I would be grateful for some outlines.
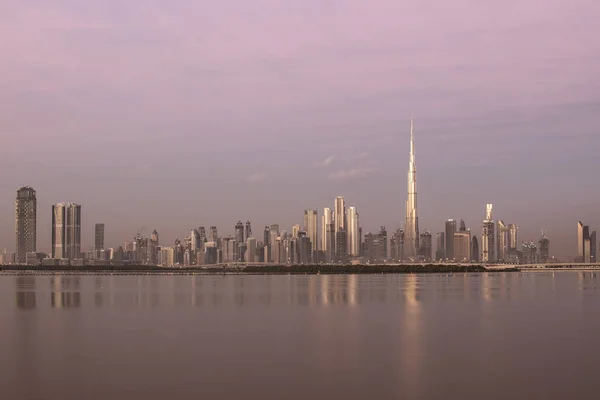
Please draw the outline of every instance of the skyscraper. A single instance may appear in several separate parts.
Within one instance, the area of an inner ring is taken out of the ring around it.
[[[501,220],[497,220],[497,251],[496,256],[498,261],[503,261],[506,259],[506,255],[508,251],[508,241],[509,231],[507,225]]]
[[[240,243],[244,243],[244,224],[240,221],[238,221],[235,226],[235,240],[238,244]]]
[[[104,235],[105,225],[101,223],[97,223],[96,225],[95,223],[95,244],[94,249],[97,251],[104,249]]]
[[[585,225],[580,221],[578,223],[578,252],[576,260],[578,262],[589,262],[590,259],[589,254],[589,246],[590,242],[589,227]]]
[[[335,261],[342,263],[347,262],[347,233],[345,229],[342,228],[335,233]]]
[[[390,243],[390,259],[394,262],[401,262],[404,258],[404,231],[400,228],[398,228],[391,238]]]
[[[420,234],[420,249],[419,254],[423,260],[429,262],[432,258],[432,236],[429,231],[425,230],[426,231]]]
[[[590,244],[589,247],[590,251],[589,252],[589,262],[591,263],[595,263],[597,258],[597,252],[596,245],[597,247],[596,231],[594,231],[590,234],[589,239]]]
[[[321,218],[321,249],[325,254],[326,262],[327,260],[327,251],[335,244],[331,241],[331,237],[327,234],[329,225],[332,223],[332,214],[330,208],[324,208],[322,217]]]
[[[405,246],[406,244],[405,256],[411,259],[416,259],[419,251],[419,230],[418,225],[417,202],[416,166],[415,161],[414,130],[414,124],[411,116],[410,138],[409,167],[407,180],[408,186],[408,194],[406,204]]]
[[[334,207],[334,217],[333,215],[334,221],[335,233],[343,229],[346,230],[346,214],[345,201],[343,196],[339,196],[335,198]]]
[[[81,258],[81,206],[76,204],[68,203],[59,203],[52,206],[52,258],[76,259]]]
[[[456,231],[456,221],[453,219],[448,219],[445,224],[445,242],[446,240],[445,249],[445,258],[451,261],[455,258],[454,247],[454,234]]]
[[[37,218],[37,202],[36,193],[34,189],[30,187],[23,187],[18,190],[15,205],[15,227],[16,249],[16,262],[22,264],[26,262],[26,254],[29,252],[36,252]]]
[[[508,249],[510,252],[514,252],[518,250],[518,237],[517,239],[518,226],[515,224],[509,224],[508,227]]]
[[[454,232],[454,258],[456,262],[466,262],[470,261],[471,257],[471,234],[469,230]]]
[[[550,242],[546,235],[545,231],[542,231],[542,236],[539,242],[540,254],[540,262],[544,263],[548,261],[549,257],[549,248]]]
[[[496,261],[495,255],[494,236],[494,224],[492,210],[493,212],[493,204],[487,204],[486,209],[486,217],[483,222],[482,237],[482,262],[492,262]]]
[[[359,223],[359,216],[357,212],[356,207],[352,206],[348,208],[347,215],[347,235],[348,245],[347,243],[348,255],[351,257],[358,257],[360,253]]]
[[[251,224],[249,220],[247,220],[245,224],[245,240],[246,240],[252,237],[252,233]]]
[[[306,231],[307,235],[311,242],[311,252],[318,250],[318,214],[317,210],[308,209],[304,211],[304,230]]]
[[[439,232],[437,233],[436,248],[436,260],[439,261],[443,261],[445,258],[445,232]]]
[[[479,262],[480,257],[478,239],[477,241],[477,236],[473,235],[471,242],[471,261],[474,262]]]

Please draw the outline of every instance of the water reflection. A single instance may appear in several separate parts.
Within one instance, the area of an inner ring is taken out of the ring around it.
[[[81,295],[80,290],[81,284],[81,280],[79,276],[74,276],[62,275],[60,276],[53,276],[50,281],[51,285],[51,291],[50,295],[52,308],[79,308],[81,305]]]
[[[516,301],[524,294],[531,298],[547,292],[557,291],[555,273],[501,274],[481,274],[399,275],[307,275],[298,276],[182,275],[129,275],[125,276],[59,275],[46,277],[20,276],[15,277],[15,298],[18,309],[31,309],[40,306],[39,298],[49,298],[51,308],[77,308],[84,307],[107,308],[165,308],[278,307],[290,305],[312,308],[342,307],[357,308],[365,304],[405,303],[417,310],[423,302],[464,303],[483,300],[482,305],[499,301]],[[582,291],[596,290],[600,274],[595,272],[582,272],[571,275]]]
[[[15,281],[16,285],[16,304],[19,309],[27,310],[36,309],[36,285],[35,276],[18,276]]]

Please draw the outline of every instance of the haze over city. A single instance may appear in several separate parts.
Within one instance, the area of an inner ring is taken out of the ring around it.
[[[222,233],[232,233],[236,221],[250,219],[255,230],[273,222],[287,228],[302,222],[303,210],[332,207],[335,195],[358,207],[364,232],[386,225],[390,232],[405,222],[406,180],[408,162],[410,115],[414,115],[420,228],[441,232],[446,218],[463,219],[475,235],[480,235],[487,202],[494,204],[494,218],[520,225],[519,240],[537,240],[543,227],[552,241],[552,256],[575,256],[577,220],[599,228],[595,158],[600,150],[600,48],[599,5],[592,1],[526,1],[512,4],[484,1],[429,2],[355,1],[167,2],[100,2],[58,1],[51,4],[11,1],[0,3],[0,76],[0,146],[1,152],[0,247],[14,248],[14,205],[16,189],[27,184],[38,192],[38,249],[50,251],[51,204],[66,201],[83,205],[83,247],[93,246],[94,222],[106,223],[106,247],[120,245],[144,226],[148,235],[155,228],[168,243],[200,225],[217,225]]]

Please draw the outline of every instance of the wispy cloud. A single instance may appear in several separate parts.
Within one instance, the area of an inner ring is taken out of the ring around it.
[[[330,166],[333,162],[336,156],[330,155],[322,161],[317,163],[316,162],[316,166],[322,166],[320,167]]]
[[[364,178],[376,172],[377,170],[373,168],[352,168],[354,169],[342,170],[338,171],[329,175],[329,179],[347,180],[345,179],[357,179]]]
[[[246,178],[247,182],[257,182],[264,181],[268,176],[268,174],[264,173],[254,173],[252,174]]]

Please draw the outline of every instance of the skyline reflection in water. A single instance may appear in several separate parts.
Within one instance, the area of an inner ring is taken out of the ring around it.
[[[600,333],[600,323],[596,317],[600,301],[597,272],[538,272],[506,274],[381,275],[257,276],[233,275],[0,275],[0,342],[11,345],[0,346],[0,357],[11,362],[0,364],[0,382],[8,398],[123,398],[130,399],[197,398],[379,398],[569,398],[569,387],[577,387],[579,397],[594,397],[593,375],[598,354],[589,346]],[[547,365],[561,365],[556,369],[547,369]]]

